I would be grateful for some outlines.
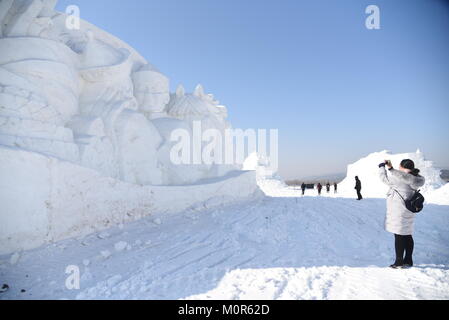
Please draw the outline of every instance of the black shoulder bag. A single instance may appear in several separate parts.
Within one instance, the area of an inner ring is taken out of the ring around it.
[[[395,190],[400,197],[401,197],[404,202],[406,208],[410,211],[414,213],[418,213],[422,211],[424,204],[425,199],[423,195],[420,192],[420,190],[416,190],[410,199],[406,200],[404,199],[400,193],[396,190]]]

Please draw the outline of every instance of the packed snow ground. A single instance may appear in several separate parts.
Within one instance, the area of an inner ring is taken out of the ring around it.
[[[393,236],[383,230],[385,199],[366,199],[362,201],[335,197],[315,197],[315,191],[309,191],[309,196],[303,197],[293,188],[283,188],[278,184],[267,197],[221,208],[150,217],[80,239],[72,239],[17,254],[0,257],[0,285],[6,283],[10,288],[6,293],[0,293],[0,299],[311,299],[449,299],[449,206],[428,204],[416,221],[414,269],[394,270],[386,267],[394,261]],[[68,290],[65,286],[66,277],[65,270],[68,265],[78,265],[81,272],[80,290]]]

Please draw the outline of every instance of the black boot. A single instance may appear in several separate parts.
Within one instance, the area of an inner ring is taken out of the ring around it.
[[[395,264],[390,265],[390,268],[396,269],[400,269],[404,268],[404,264],[403,261],[397,261],[397,260],[393,263]]]
[[[411,263],[405,263],[403,264],[403,268],[409,268],[413,267],[413,262],[409,262]]]
[[[408,257],[407,254],[404,259],[403,266],[405,268],[411,268],[413,266],[413,262],[412,257]]]

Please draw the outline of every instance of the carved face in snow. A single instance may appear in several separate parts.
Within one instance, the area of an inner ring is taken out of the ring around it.
[[[143,71],[135,72],[132,76],[134,87],[134,93],[139,105],[139,109],[145,112],[163,112],[170,99],[169,90],[169,80],[159,72],[151,70],[145,70]]]

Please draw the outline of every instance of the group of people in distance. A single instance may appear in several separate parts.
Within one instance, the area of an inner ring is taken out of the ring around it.
[[[321,193],[323,186],[321,183],[318,183],[316,187],[317,191],[318,191],[318,195],[321,195]],[[303,182],[301,185],[302,195],[304,195],[307,188],[307,185]],[[330,191],[331,185],[328,181],[325,186],[326,188],[327,193],[331,192]],[[334,193],[337,193],[337,183],[335,182],[333,183]],[[313,183],[312,188],[315,188],[315,186]]]
[[[362,195],[361,194],[361,182],[358,177],[358,176],[355,177],[356,183],[354,190],[355,189],[357,193],[357,200],[359,200],[363,199]],[[311,184],[307,185],[303,182],[301,185],[302,195],[305,195],[305,190],[308,188],[313,189],[311,188],[315,189],[315,185]],[[318,191],[318,195],[321,195],[321,192],[323,188],[323,185],[319,182],[316,186],[316,190]],[[329,193],[331,188],[331,185],[328,181],[325,185],[326,189],[326,192]],[[333,183],[334,193],[337,193],[338,186],[336,182]]]

